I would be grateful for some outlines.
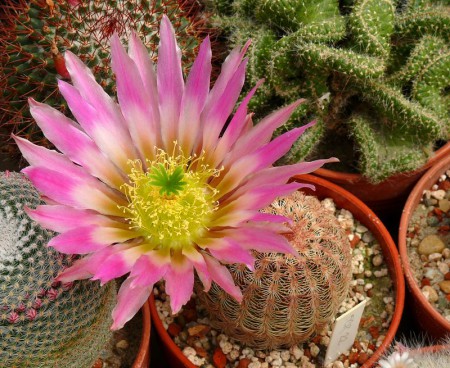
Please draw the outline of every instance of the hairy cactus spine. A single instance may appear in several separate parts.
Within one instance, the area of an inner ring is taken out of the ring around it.
[[[235,283],[241,287],[244,297],[240,305],[215,283],[207,294],[199,291],[200,299],[209,312],[212,325],[231,337],[246,344],[260,349],[291,346],[301,342],[306,341],[333,319],[341,303],[347,295],[351,276],[351,249],[347,236],[335,217],[324,209],[316,198],[296,192],[290,196],[278,199],[265,211],[292,218],[291,232],[285,235],[301,257],[275,253],[256,253],[255,270],[251,271],[243,265],[233,264],[229,266]]]
[[[73,368],[91,368],[110,339],[111,312],[115,302],[116,289],[114,283],[101,287],[98,282],[86,281],[64,284],[53,281],[59,272],[72,263],[72,257],[60,254],[46,246],[54,233],[42,228],[28,217],[24,208],[35,208],[42,203],[38,192],[24,176],[18,173],[0,172],[0,179],[0,362],[1,367],[46,368],[62,367]]]

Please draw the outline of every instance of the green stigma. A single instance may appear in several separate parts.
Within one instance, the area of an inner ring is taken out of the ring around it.
[[[130,168],[129,182],[122,187],[128,199],[128,207],[121,207],[125,213],[131,229],[139,233],[146,243],[154,249],[181,249],[185,246],[191,245],[203,236],[208,227],[213,213],[218,208],[217,199],[218,192],[208,184],[211,178],[220,176],[220,170],[214,169],[205,164],[203,155],[197,158],[186,157],[182,154],[170,155],[162,150],[158,150],[154,161],[147,160],[145,170],[140,160],[129,161]]]

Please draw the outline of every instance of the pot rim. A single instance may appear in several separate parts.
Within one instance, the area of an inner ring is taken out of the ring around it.
[[[145,368],[149,366],[150,358],[150,343],[151,327],[151,323],[150,304],[147,300],[141,309],[142,313],[142,326],[141,339],[138,351],[132,366],[132,368]]]
[[[384,352],[390,345],[394,338],[400,322],[404,306],[405,296],[405,287],[403,274],[397,249],[393,240],[389,233],[374,212],[367,207],[364,203],[352,194],[339,186],[319,177],[308,174],[294,176],[292,179],[311,184],[315,184],[321,186],[327,191],[336,193],[348,206],[353,207],[350,211],[355,213],[354,209],[358,209],[358,215],[354,217],[359,220],[359,216],[366,216],[367,221],[362,224],[378,235],[377,240],[386,245],[382,252],[389,255],[391,261],[390,274],[393,279],[393,285],[395,289],[395,307],[391,322],[384,339],[382,343],[375,351],[372,355],[360,368],[370,368],[381,357]],[[175,343],[169,335],[164,327],[161,319],[159,318],[154,299],[153,292],[150,297],[150,309],[153,319],[153,323],[162,342],[177,358],[186,368],[196,368],[182,353],[181,350]]]
[[[347,182],[351,183],[362,182],[366,182],[372,185],[377,185],[375,184],[371,184],[362,174],[358,173],[354,173],[335,171],[331,169],[327,169],[322,167],[315,171],[315,174],[328,180],[339,182]],[[407,172],[394,174],[386,179],[384,181],[392,180],[396,180],[397,178],[411,176],[426,171],[442,158],[450,154],[450,139],[444,145],[434,152],[435,154],[429,158],[427,162],[422,166],[415,170]]]
[[[450,322],[443,317],[438,311],[436,311],[423,295],[413,275],[407,252],[406,241],[406,236],[409,222],[423,195],[423,191],[429,189],[436,183],[443,172],[450,169],[450,154],[449,154],[429,169],[416,184],[407,199],[402,214],[399,227],[398,242],[401,261],[407,284],[411,292],[421,305],[437,322],[441,328],[446,329],[450,334]]]

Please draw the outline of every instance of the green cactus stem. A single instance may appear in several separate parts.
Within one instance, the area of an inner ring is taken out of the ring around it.
[[[266,77],[266,84],[259,90],[252,107],[257,118],[260,112],[304,98],[308,101],[301,112],[286,123],[286,127],[301,126],[313,119],[320,121],[319,127],[296,143],[280,162],[294,163],[300,160],[328,156],[339,156],[341,148],[326,145],[330,137],[344,137],[339,145],[349,145],[345,152],[354,152],[345,165],[332,164],[331,168],[353,172],[356,168],[371,181],[375,183],[395,174],[417,169],[432,155],[437,142],[447,141],[450,136],[450,4],[446,1],[414,0],[347,0],[338,2],[333,0],[310,1],[302,0],[229,0],[228,12],[224,14],[212,5],[216,12],[215,24],[227,33],[230,46],[241,44],[251,35],[254,40],[250,53],[247,88],[253,86],[259,78]],[[314,27],[320,24],[322,32],[316,31]],[[213,5],[219,0],[209,0]]]
[[[74,257],[60,254],[46,245],[55,234],[42,228],[25,214],[25,208],[34,208],[43,203],[37,191],[22,174],[10,172],[0,172],[0,179],[0,362],[1,367],[46,368],[62,367],[73,368],[91,368],[111,338],[111,311],[115,304],[116,288],[114,282],[101,287],[99,283],[88,280],[72,283],[55,282],[56,276],[73,262]]]

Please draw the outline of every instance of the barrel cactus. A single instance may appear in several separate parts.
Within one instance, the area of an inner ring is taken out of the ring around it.
[[[306,341],[333,319],[346,296],[351,279],[351,249],[347,236],[332,213],[324,209],[317,198],[296,192],[292,196],[280,198],[272,203],[264,212],[285,216],[291,219],[290,230],[286,237],[301,257],[276,253],[267,253],[255,252],[256,260],[253,272],[241,264],[230,264],[229,269],[235,282],[241,288],[244,300],[239,304],[216,284],[212,285],[208,293],[199,292],[200,300],[209,312],[212,325],[231,337],[247,345],[263,349],[290,346]]]
[[[42,228],[25,214],[26,208],[34,208],[42,202],[36,189],[22,174],[10,172],[0,172],[0,366],[5,367],[46,367],[91,368],[93,364],[110,339],[111,311],[115,303],[116,288],[113,282],[101,288],[98,282],[87,281],[63,284],[55,281],[55,276],[73,262],[72,256],[62,255],[46,245],[52,237],[53,233]]]
[[[200,7],[195,0],[113,0],[109,1],[87,0],[6,0],[0,17],[2,24],[0,31],[0,89],[3,93],[0,104],[0,142],[12,153],[18,153],[12,142],[6,147],[3,143],[9,140],[11,133],[21,135],[37,143],[49,145],[30,115],[27,100],[30,96],[39,101],[45,101],[65,112],[68,110],[57,88],[57,78],[68,79],[69,75],[65,67],[63,55],[67,49],[77,55],[92,68],[97,79],[110,94],[113,92],[113,74],[110,68],[110,58],[109,41],[114,32],[118,33],[122,41],[126,41],[131,31],[135,31],[144,42],[154,58],[158,40],[158,27],[162,14],[167,14],[175,28],[183,56],[184,65],[188,66],[193,62],[199,43],[206,31],[204,18],[199,11]]]
[[[359,172],[374,182],[379,182],[396,173],[413,170],[424,164],[438,146],[450,138],[450,7],[448,1],[426,0],[208,0],[209,6],[216,14],[215,25],[223,29],[233,47],[251,36],[253,43],[249,51],[248,88],[265,76],[266,82],[252,108],[257,112],[288,103],[300,97],[308,98],[308,102],[280,132],[303,125],[314,116],[319,123],[296,143],[284,159],[286,163],[331,153],[340,158],[342,163],[333,165],[336,170]]]

